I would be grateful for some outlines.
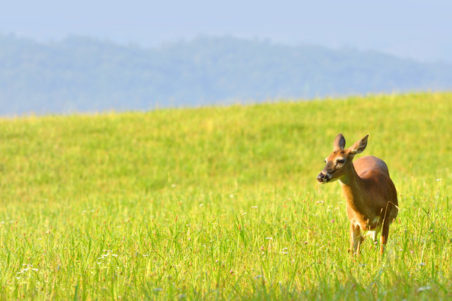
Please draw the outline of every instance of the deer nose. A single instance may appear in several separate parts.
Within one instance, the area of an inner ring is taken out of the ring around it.
[[[320,183],[324,182],[326,177],[325,178],[325,174],[323,174],[322,172],[318,174],[317,178],[318,182],[322,182]]]

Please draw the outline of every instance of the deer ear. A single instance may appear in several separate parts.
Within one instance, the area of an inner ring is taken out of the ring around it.
[[[367,144],[368,136],[370,135],[366,135],[366,136],[359,140],[354,143],[353,146],[350,147],[350,153],[354,155],[355,154],[361,153],[366,148]]]
[[[346,142],[344,137],[340,132],[336,137],[333,144],[333,148],[335,151],[338,150],[343,150]]]

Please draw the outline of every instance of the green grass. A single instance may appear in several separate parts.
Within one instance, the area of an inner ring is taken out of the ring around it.
[[[34,117],[0,119],[0,299],[179,299],[299,299],[426,299],[446,299],[451,297],[452,191],[452,93],[422,94],[357,97],[345,99],[192,109],[171,109],[140,113]],[[375,155],[385,160],[398,190],[400,209],[398,218],[391,226],[386,255],[381,259],[377,250],[368,240],[364,242],[361,256],[354,258],[348,254],[348,221],[339,184],[319,185],[315,179],[338,131],[344,133],[349,145],[369,132],[370,136],[364,155]]]

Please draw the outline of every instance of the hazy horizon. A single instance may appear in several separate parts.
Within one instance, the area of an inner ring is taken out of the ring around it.
[[[416,0],[365,2],[355,0],[344,2],[329,0],[318,2],[284,0],[277,2],[251,0],[244,2],[234,0],[219,3],[203,0],[158,2],[139,0],[120,2],[102,0],[69,2],[50,0],[28,2],[20,1],[3,3],[0,15],[0,115],[57,112],[149,109],[158,104],[164,106],[189,106],[208,105],[231,101],[258,102],[270,99],[308,99],[327,96],[338,96],[415,91],[450,91],[452,87],[452,2],[437,0],[427,2]]]
[[[373,51],[366,52],[351,49],[337,50],[314,46],[287,46],[261,41],[231,38],[201,38],[150,49],[131,46],[124,47],[117,44],[81,37],[76,37],[53,43],[42,43],[0,35],[0,115],[19,114],[29,112],[41,113],[58,112],[77,112],[133,109],[146,110],[157,105],[167,107],[194,106],[236,102],[244,103],[265,101],[271,99],[308,99],[329,96],[361,95],[371,93],[421,91],[443,91],[452,89],[452,64],[442,63],[423,63]]]
[[[375,3],[365,3],[358,1],[338,2],[330,0],[317,3],[298,1],[282,1],[277,4],[254,0],[244,3],[234,0],[223,3],[195,0],[188,3],[175,1],[160,3],[136,0],[125,3],[114,3],[104,0],[93,2],[82,0],[72,3],[64,3],[53,0],[44,0],[39,2],[26,4],[22,1],[4,3],[0,12],[0,34],[11,34],[42,42],[58,41],[73,35],[105,40],[124,45],[133,44],[146,48],[159,46],[163,44],[193,39],[199,36],[228,36],[249,39],[266,40],[283,45],[315,45],[335,49],[350,48],[360,50],[371,50],[416,60],[433,62],[438,61],[452,62],[452,18],[448,15],[452,8],[452,1],[399,1],[395,3],[386,0]]]

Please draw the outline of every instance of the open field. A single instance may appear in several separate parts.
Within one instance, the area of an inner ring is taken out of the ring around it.
[[[452,187],[452,93],[422,93],[306,102],[293,102],[212,108],[160,110],[142,113],[33,117],[0,120],[0,299],[19,299],[25,297],[40,299],[175,299],[179,298],[234,299],[294,298],[382,300],[399,299],[451,299]],[[319,185],[315,179],[338,131],[343,132],[349,145],[366,134],[370,134],[368,146],[363,155],[375,155],[385,160],[398,190],[400,209],[398,219],[391,225],[386,256],[380,259],[377,249],[368,240],[363,243],[361,256],[354,260],[348,253],[348,221],[339,184]]]

